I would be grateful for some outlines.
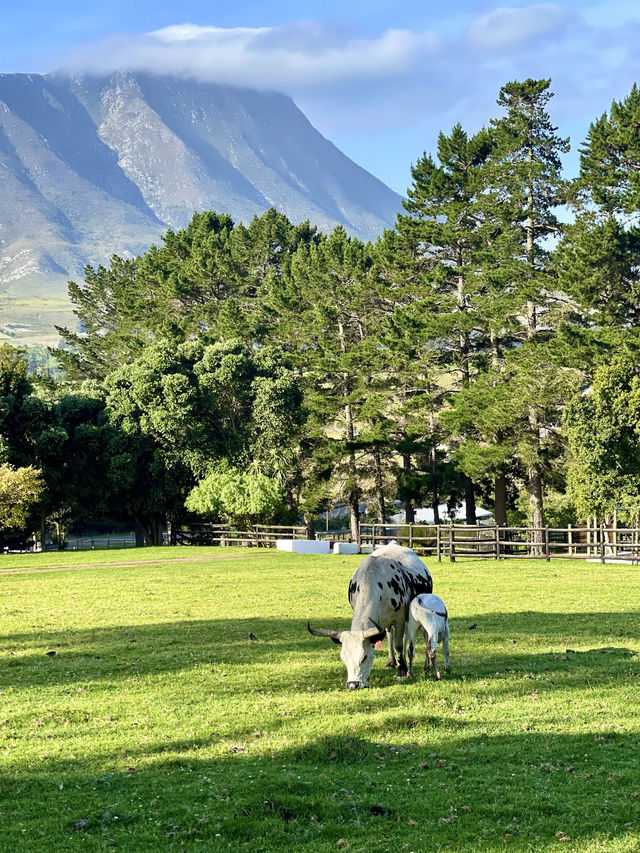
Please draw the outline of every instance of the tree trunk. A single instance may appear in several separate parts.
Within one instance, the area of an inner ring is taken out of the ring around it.
[[[352,491],[349,501],[350,515],[350,530],[352,542],[360,543],[360,528],[359,505],[359,499],[356,492]]]
[[[528,465],[529,497],[529,503],[531,524],[535,528],[543,528],[544,522],[542,470],[539,462],[540,434],[541,433],[537,408],[533,407],[529,411],[529,424],[534,435],[536,458]],[[533,271],[535,265],[534,250],[534,225],[532,212],[526,220],[527,246],[527,256],[529,268]],[[527,338],[531,339],[537,334],[537,313],[535,301],[528,300],[526,305],[527,315]],[[539,530],[533,533],[533,543],[532,553],[537,556],[541,556],[543,551],[542,544],[543,531]],[[528,192],[528,202],[529,210],[533,212],[533,189],[530,185]],[[533,154],[530,149],[529,160],[533,161]]]
[[[374,467],[374,477],[376,497],[378,506],[378,519],[382,525],[386,522],[385,509],[385,503],[382,468],[380,449],[378,445],[374,445],[372,452]]]
[[[533,528],[539,528],[533,532],[532,543],[532,554],[535,556],[542,556],[542,540],[543,534],[540,528],[544,527],[543,495],[542,490],[542,479],[540,465],[536,462],[530,466],[528,470],[529,490],[529,503],[531,524]]]
[[[407,524],[414,523],[415,519],[415,509],[412,500],[406,497],[404,501],[405,521]],[[412,469],[411,456],[407,453],[403,453],[402,456],[403,469],[408,472]]]
[[[40,518],[40,531],[41,547],[41,551],[44,552],[46,547],[46,514],[42,510]]]
[[[360,543],[360,529],[359,510],[360,492],[358,484],[357,468],[355,452],[352,448],[349,453],[349,462],[348,466],[349,472],[348,502],[350,509],[350,522],[351,538],[353,542]],[[352,410],[350,403],[345,403],[344,412],[347,442],[354,443],[355,433]],[[344,328],[342,322],[338,322],[338,333],[342,352],[346,353],[346,344],[344,336]],[[343,396],[347,398],[350,391],[350,377],[346,371],[343,375],[344,382],[343,389]]]
[[[439,513],[439,497],[438,493],[437,486],[434,485],[432,496],[432,509],[434,517],[434,524],[439,525],[441,521]]]
[[[495,507],[494,512],[496,525],[501,526],[506,526],[507,521],[506,510],[506,478],[504,472],[500,472],[496,474],[494,486],[494,493]]]
[[[144,527],[142,523],[137,516],[134,518],[135,540],[136,547],[143,547],[146,542],[146,535]]]
[[[543,489],[542,470],[539,460],[540,430],[537,410],[532,407],[529,412],[529,423],[536,440],[536,444],[534,449],[535,457],[529,464],[528,469],[529,511],[532,527],[541,529],[544,525]],[[542,556],[542,530],[533,533],[533,553],[538,556]]]
[[[432,442],[432,446],[430,452],[430,462],[433,479],[432,500],[432,508],[434,515],[434,524],[440,524],[439,507],[439,495],[437,483],[437,448],[435,442],[435,417],[432,409],[429,414],[430,425]]]
[[[469,525],[477,525],[476,512],[476,503],[473,483],[469,477],[465,475],[465,500],[466,522]]]
[[[162,519],[160,515],[156,514],[151,514],[145,523],[140,517],[135,517],[136,545],[158,546],[163,544]]]
[[[305,515],[304,517],[305,525],[305,538],[311,540],[316,540],[316,533],[314,525],[314,519]]]
[[[171,546],[176,546],[176,534],[175,527],[172,522],[168,517],[166,522],[167,530],[167,544]]]
[[[468,387],[470,380],[469,349],[469,334],[465,331],[459,331],[460,366],[462,375],[462,383],[463,387]],[[467,305],[464,290],[465,280],[463,275],[457,275],[457,302],[461,312],[465,311]],[[457,262],[460,269],[463,265],[464,259],[462,250],[458,247],[457,254]]]

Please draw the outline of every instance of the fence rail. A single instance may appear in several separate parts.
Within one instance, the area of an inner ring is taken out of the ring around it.
[[[496,559],[523,558],[571,558],[609,560],[624,562],[640,562],[640,528],[616,528],[602,525],[588,526],[569,526],[565,528],[496,526],[447,524],[429,526],[422,524],[394,525],[373,524],[361,526],[361,538],[363,543],[375,545],[395,540],[423,555],[454,561],[459,557],[480,557]]]
[[[276,539],[301,539],[306,537],[306,527],[281,525],[277,526],[257,525],[250,530],[240,531],[221,524],[202,525],[193,525],[188,528],[179,528],[172,532],[176,544],[183,545],[251,546],[260,547],[275,547]]]
[[[459,558],[471,557],[492,559],[529,558],[571,558],[640,563],[640,528],[626,528],[598,525],[559,528],[468,525],[452,524],[429,525],[421,524],[376,524],[361,524],[360,545],[375,547],[394,540],[411,548],[421,555],[454,561]],[[305,539],[307,534],[306,527],[293,525],[259,525],[247,530],[237,530],[223,524],[200,524],[171,529],[171,544],[223,546],[274,547],[278,539]],[[126,537],[87,537],[66,541],[66,550],[79,550],[136,547],[133,536]],[[350,530],[318,531],[316,537],[330,542],[351,541]]]

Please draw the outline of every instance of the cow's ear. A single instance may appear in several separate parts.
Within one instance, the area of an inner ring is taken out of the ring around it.
[[[336,644],[341,645],[341,640],[337,637],[331,637],[332,641]]]

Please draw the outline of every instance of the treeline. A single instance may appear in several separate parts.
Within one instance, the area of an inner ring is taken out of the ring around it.
[[[215,211],[197,214],[183,231],[168,231],[160,244],[134,260],[113,257],[109,267],[87,268],[84,283],[69,285],[81,332],[59,329],[66,345],[55,352],[65,378],[30,381],[21,354],[4,346],[0,360],[0,429],[5,473],[30,466],[41,473],[41,494],[31,505],[40,521],[99,518],[132,519],[147,542],[158,542],[163,525],[203,516],[239,522],[313,520],[340,500],[347,506],[353,538],[357,538],[361,502],[380,521],[388,515],[390,501],[401,501],[410,522],[416,506],[466,505],[467,522],[474,522],[476,497],[494,510],[496,522],[527,521],[537,527],[610,514],[616,505],[640,505],[638,334],[640,283],[640,95],[637,88],[592,124],[580,151],[580,174],[570,183],[562,177],[561,157],[570,146],[549,120],[550,80],[507,83],[499,93],[500,114],[472,136],[459,125],[439,137],[436,155],[425,154],[414,164],[404,212],[376,244],[360,242],[339,227],[327,236],[306,222],[295,226],[273,209],[244,226]]]

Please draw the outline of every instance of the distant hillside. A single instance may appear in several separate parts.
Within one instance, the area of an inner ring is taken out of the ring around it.
[[[184,227],[195,211],[213,209],[230,213],[236,221],[247,221],[273,205],[295,222],[308,219],[325,231],[340,223],[351,233],[365,239],[374,238],[394,223],[401,197],[340,152],[314,128],[290,98],[280,94],[139,73],[120,73],[105,77],[10,74],[0,75],[0,340],[18,342],[55,339],[53,322],[69,321],[66,281],[81,276],[85,263],[107,262],[112,253],[127,255],[141,253],[167,229]]]

